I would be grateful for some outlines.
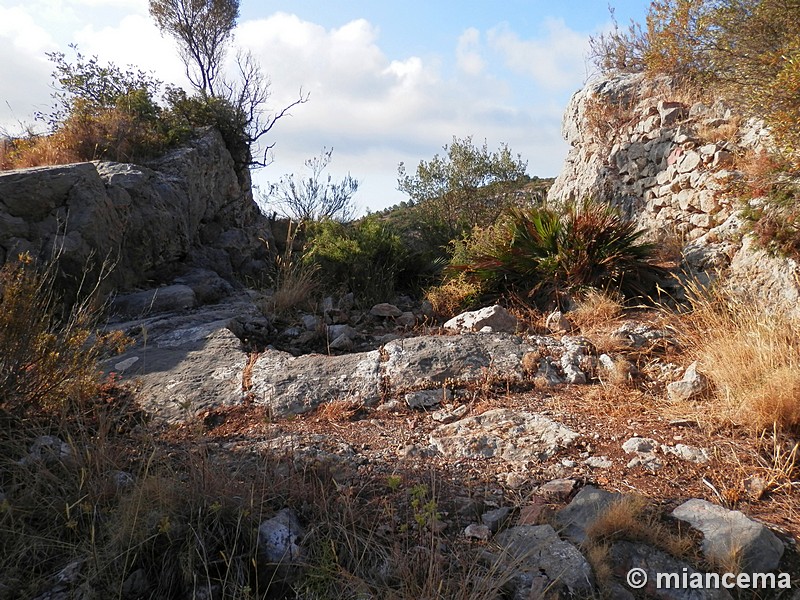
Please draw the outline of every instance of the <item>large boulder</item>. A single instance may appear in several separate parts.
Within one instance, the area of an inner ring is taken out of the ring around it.
[[[460,332],[481,331],[515,333],[518,325],[517,319],[505,309],[499,305],[495,305],[477,310],[463,313],[456,316],[444,323],[444,328],[454,330]]]
[[[163,282],[192,266],[209,269],[229,279],[237,275],[257,275],[265,265],[266,249],[260,238],[270,239],[268,222],[253,201],[248,171],[237,170],[219,132],[208,128],[188,144],[144,165],[100,161],[0,172],[0,263],[26,251],[45,261],[58,256],[62,276],[59,282],[69,294],[75,293],[88,266],[90,276],[99,276],[104,262],[114,267],[102,283],[104,291],[133,288],[151,280]]]

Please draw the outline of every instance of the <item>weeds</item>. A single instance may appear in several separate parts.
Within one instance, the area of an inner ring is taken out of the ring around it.
[[[457,275],[447,279],[439,285],[426,289],[425,298],[431,304],[434,314],[440,318],[448,319],[472,307],[477,300],[480,293],[480,286],[476,283],[470,281],[463,275]]]
[[[610,547],[616,540],[625,540],[644,543],[664,551],[676,557],[696,559],[695,542],[689,535],[676,530],[663,520],[657,507],[652,506],[641,496],[626,495],[610,504],[587,528],[586,555],[601,586],[607,588],[612,579],[614,566],[610,561]]]
[[[761,432],[776,427],[778,431],[796,430],[800,422],[800,407],[797,402],[800,392],[800,341],[796,319],[779,312],[762,310],[757,304],[746,299],[738,299],[716,288],[702,289],[695,287],[690,293],[692,312],[687,316],[688,322],[686,342],[712,382],[714,390],[713,410],[706,406],[703,410],[721,421],[732,422]]]
[[[40,411],[56,412],[68,402],[86,400],[98,395],[102,379],[97,366],[98,359],[107,353],[121,350],[126,343],[122,334],[99,334],[94,328],[98,314],[89,308],[89,303],[77,303],[65,317],[58,317],[55,313],[58,300],[54,294],[55,266],[38,268],[29,255],[21,255],[17,261],[6,263],[0,270],[0,347],[4,348],[0,360],[0,409],[21,414]]]
[[[273,271],[271,277],[274,288],[273,294],[268,300],[263,310],[269,314],[284,315],[294,310],[305,307],[310,308],[313,300],[313,295],[318,287],[317,274],[318,266],[307,263],[296,249],[296,240],[301,231],[301,224],[296,224],[289,220],[284,252],[275,255]]]
[[[607,324],[616,320],[622,315],[623,307],[621,299],[614,294],[609,294],[594,290],[588,290],[578,304],[576,308],[569,312],[569,318],[583,330]]]

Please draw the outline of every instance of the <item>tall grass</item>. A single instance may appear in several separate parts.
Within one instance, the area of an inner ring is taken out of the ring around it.
[[[737,298],[717,288],[705,289],[694,287],[691,294],[692,311],[688,316],[685,338],[704,372],[712,382],[714,390],[713,406],[704,408],[704,412],[712,411],[720,419],[760,431],[771,429],[775,426],[779,430],[800,430],[800,322],[789,314],[761,308],[756,300]]]
[[[6,263],[0,270],[0,346],[3,350],[0,356],[0,409],[23,414],[29,411],[57,409],[70,401],[77,401],[97,395],[101,381],[97,361],[104,353],[122,348],[125,338],[119,334],[99,334],[94,327],[98,313],[91,308],[91,298],[77,302],[66,315],[57,315],[60,303],[54,291],[56,274],[54,266],[38,267],[29,255],[21,255],[18,260]]]

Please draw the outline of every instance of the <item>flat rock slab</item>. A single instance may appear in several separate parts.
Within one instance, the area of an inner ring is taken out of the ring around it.
[[[143,409],[161,419],[171,422],[184,421],[202,412],[226,405],[234,405],[242,402],[242,375],[246,362],[246,355],[243,351],[239,339],[229,330],[220,325],[207,324],[174,331],[160,340],[127,353],[108,362],[106,366],[109,370],[123,374],[123,378],[137,383],[139,401]]]
[[[137,347],[106,364],[106,369],[138,382],[147,394],[142,407],[170,421],[185,420],[208,408],[240,402],[246,393],[251,400],[268,407],[275,416],[303,413],[331,400],[357,400],[370,405],[389,394],[406,393],[413,396],[436,395],[436,400],[449,398],[450,387],[485,378],[518,379],[531,374],[522,370],[523,357],[530,352],[539,355],[539,375],[550,373],[553,384],[563,382],[557,372],[556,356],[571,356],[568,343],[541,336],[522,337],[506,334],[471,333],[448,336],[425,336],[389,341],[382,350],[337,356],[314,354],[299,356],[271,349],[260,354],[248,370],[246,391],[243,372],[249,358],[237,339],[265,339],[274,328],[246,294],[221,304],[187,312],[154,315],[111,325],[137,338]],[[577,434],[541,416],[523,413],[505,418],[494,412],[455,424],[454,433],[438,429],[435,436],[443,452],[457,452],[464,456],[498,456],[510,462],[541,461],[570,444]],[[472,443],[448,441],[468,434]]]
[[[252,369],[252,386],[249,391],[255,403],[268,406],[276,415],[295,414],[306,412],[325,402],[336,400],[358,399],[369,405],[379,401],[381,384],[380,367],[381,358],[379,351],[337,356],[312,354],[295,357],[285,352],[269,350],[259,356]]]
[[[784,552],[784,545],[771,531],[761,524],[749,519],[742,512],[729,510],[701,499],[692,499],[680,505],[673,511],[672,516],[686,522],[703,533],[702,551],[709,558],[727,564],[734,553],[740,557],[740,572],[755,573],[767,573],[777,569]]]
[[[112,311],[120,316],[131,317],[143,316],[149,314],[188,309],[197,306],[197,298],[192,288],[187,285],[176,284],[144,291],[120,295],[115,298],[112,303]]]
[[[521,412],[508,409],[494,409],[477,416],[466,418],[456,422],[438,427],[430,434],[430,442],[441,453],[449,457],[480,459],[497,457],[510,463],[525,464],[529,462],[543,462],[560,450],[571,446],[580,435],[566,427],[536,413]]]
[[[393,389],[425,387],[437,387],[451,379],[463,381],[475,380],[487,374],[487,369],[498,376],[519,376],[521,372],[521,358],[528,352],[532,351],[535,347],[521,338],[508,334],[487,334],[474,333],[450,336],[423,336],[394,340],[383,346],[388,360],[381,366]]]
[[[523,599],[544,597],[547,590],[559,590],[565,588],[569,597],[590,597],[594,589],[594,580],[591,567],[575,546],[560,539],[551,525],[523,525],[511,528],[496,535],[494,541],[504,549],[504,560],[512,560],[517,573],[511,582],[513,598]]]

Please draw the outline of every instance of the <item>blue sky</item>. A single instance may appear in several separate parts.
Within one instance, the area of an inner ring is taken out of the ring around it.
[[[272,81],[271,105],[277,110],[295,99],[301,86],[311,99],[274,127],[275,163],[253,175],[261,189],[287,172],[303,173],[303,161],[319,153],[323,147],[335,148],[330,171],[337,178],[349,172],[363,183],[354,200],[364,210],[377,210],[405,199],[396,189],[397,164],[402,161],[410,168],[434,155],[454,137],[472,136],[477,144],[486,140],[492,149],[504,142],[529,161],[529,175],[556,176],[568,150],[560,135],[561,116],[570,96],[593,74],[587,58],[588,37],[610,28],[608,3],[603,0],[578,0],[556,3],[541,0],[401,2],[306,0],[263,2],[242,0],[240,21],[235,34],[234,46],[254,52]],[[135,64],[169,83],[186,84],[173,42],[161,37],[148,17],[147,0],[0,0],[0,127],[12,132],[49,104],[51,67],[43,54],[77,42],[82,52],[121,65]],[[620,25],[645,18],[648,0],[610,0]]]

